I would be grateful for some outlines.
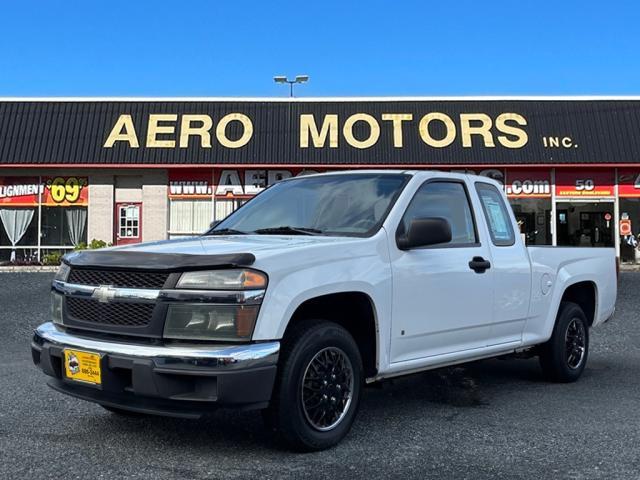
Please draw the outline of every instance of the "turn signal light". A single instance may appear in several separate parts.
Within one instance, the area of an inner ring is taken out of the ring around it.
[[[183,289],[227,290],[264,289],[267,284],[267,278],[265,274],[256,270],[244,269],[222,269],[220,270],[212,270],[188,272],[183,273],[177,284],[176,288]]]

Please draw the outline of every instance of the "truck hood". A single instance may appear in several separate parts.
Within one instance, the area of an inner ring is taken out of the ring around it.
[[[193,237],[177,240],[166,240],[150,243],[143,243],[136,245],[128,245],[111,249],[113,251],[125,251],[155,253],[174,253],[192,255],[221,255],[229,253],[253,253],[257,258],[261,254],[268,254],[294,248],[298,248],[321,244],[330,244],[360,240],[353,237],[332,237],[297,235],[221,235],[219,236],[211,236]]]
[[[162,254],[218,255],[244,253],[252,253],[258,259],[293,251],[291,250],[321,245],[351,244],[363,240],[357,237],[336,237],[292,235],[225,235],[221,236],[203,236],[174,240],[170,240],[111,248],[111,251],[140,252]]]
[[[178,271],[192,268],[249,266],[271,272],[285,268],[297,270],[318,264],[326,264],[376,254],[376,249],[363,248],[363,243],[373,241],[375,238],[284,235],[225,235],[223,236],[202,236],[93,250],[75,252],[65,255],[64,262],[73,267],[84,268],[131,269],[169,271]]]

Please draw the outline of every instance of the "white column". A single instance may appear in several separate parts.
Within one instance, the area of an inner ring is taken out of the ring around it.
[[[167,222],[168,218],[168,179],[166,171],[162,170],[155,170],[142,175],[142,241],[147,242],[167,239],[168,226]]]
[[[616,167],[615,172],[614,195],[615,198],[614,203],[614,212],[613,216],[614,226],[614,243],[616,251],[616,255],[619,259],[620,255],[620,243],[619,220],[620,216],[619,199],[618,176],[618,170]]]
[[[37,213],[38,217],[37,221],[38,225],[37,230],[38,228],[37,239],[37,258],[38,262],[41,261],[41,248],[42,226],[42,181],[43,181],[42,176],[38,176],[38,206]]]
[[[113,230],[114,222],[114,179],[113,175],[96,174],[97,175],[89,175],[89,197],[88,210],[87,241],[89,242],[94,239],[102,240],[108,243],[113,242],[114,238]]]
[[[556,189],[555,168],[552,168],[551,171],[551,212],[550,225],[552,237],[552,245],[557,247],[557,238],[556,203]]]

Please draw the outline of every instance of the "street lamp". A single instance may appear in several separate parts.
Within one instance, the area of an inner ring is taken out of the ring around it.
[[[294,80],[290,80],[285,76],[274,76],[273,78],[276,83],[285,84],[290,84],[290,97],[293,97],[293,88],[294,84],[298,84],[305,83],[309,81],[309,75],[297,75]]]

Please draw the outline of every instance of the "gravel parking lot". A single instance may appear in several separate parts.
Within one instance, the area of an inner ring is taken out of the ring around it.
[[[543,382],[536,360],[489,360],[462,367],[414,375],[377,388],[367,389],[352,433],[336,449],[312,454],[293,454],[280,449],[263,428],[258,412],[221,411],[206,420],[192,421],[153,417],[121,419],[98,406],[58,394],[45,385],[45,376],[32,365],[29,347],[31,330],[48,317],[48,286],[53,274],[33,273],[0,273],[1,336],[0,341],[0,478],[160,478],[391,478],[537,478],[640,478],[640,294],[640,273],[622,273],[617,312],[614,321],[592,332],[591,355],[583,378],[576,384],[556,385]]]

